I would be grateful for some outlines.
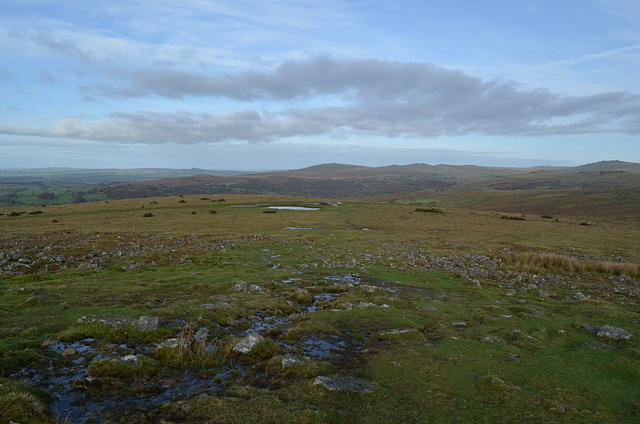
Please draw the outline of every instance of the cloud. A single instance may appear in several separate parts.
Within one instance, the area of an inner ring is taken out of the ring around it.
[[[613,92],[584,96],[566,96],[543,89],[524,90],[514,81],[486,80],[432,64],[359,59],[340,59],[318,57],[302,62],[286,62],[269,72],[247,71],[234,74],[213,75],[169,70],[138,71],[119,75],[125,83],[117,87],[96,86],[84,88],[90,97],[109,96],[138,97],[156,95],[170,98],[197,97],[214,97],[249,103],[249,107],[224,114],[212,114],[139,112],[133,113],[117,112],[95,121],[68,119],[58,121],[54,129],[37,130],[4,128],[0,131],[55,137],[138,143],[214,143],[236,140],[257,143],[293,137],[326,136],[345,138],[354,135],[397,137],[403,136],[428,138],[474,134],[509,136],[534,136],[607,133],[640,134],[640,96],[623,92]],[[250,106],[256,103],[269,106],[273,110],[259,110]]]
[[[585,55],[578,57],[570,59],[559,61],[552,62],[544,65],[540,66],[540,68],[546,67],[563,66],[567,66],[589,62],[599,60],[622,53],[635,50],[640,49],[640,44],[635,44],[633,45],[627,46],[603,52],[593,54]]]

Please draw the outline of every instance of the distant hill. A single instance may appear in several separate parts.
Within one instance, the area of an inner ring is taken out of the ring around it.
[[[219,196],[230,194],[286,195],[321,198],[329,200],[360,199],[417,204],[425,204],[517,212],[554,213],[612,215],[634,217],[640,209],[640,164],[620,161],[604,161],[575,167],[544,167],[522,168],[415,164],[374,167],[333,163],[318,165],[296,170],[250,173],[227,171],[152,169],[122,170],[100,170],[53,168],[17,171],[0,171],[0,206],[36,205],[42,203],[63,203],[192,194]]]
[[[640,163],[634,163],[615,160],[610,161],[602,161],[566,169],[565,172],[600,172],[623,171],[635,173],[640,173]]]
[[[45,183],[68,184],[85,184],[133,182],[164,178],[187,177],[195,175],[209,175],[224,176],[246,174],[246,172],[234,171],[214,171],[195,168],[187,169],[145,168],[137,169],[88,169],[66,168],[40,168],[34,169],[0,170],[0,183],[32,182],[37,181]]]

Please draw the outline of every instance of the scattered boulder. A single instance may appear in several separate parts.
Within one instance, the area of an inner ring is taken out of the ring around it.
[[[252,333],[243,339],[234,346],[232,350],[245,354],[249,353],[258,343],[264,341],[264,337],[263,337],[257,333]]]
[[[372,293],[385,291],[385,289],[384,288],[371,285],[362,284],[358,286],[360,290],[361,290],[368,293]]]
[[[66,357],[73,356],[77,354],[79,352],[74,348],[66,348],[61,352],[61,356]]]
[[[260,286],[253,284],[247,284],[246,282],[240,281],[234,286],[234,291],[247,293],[250,294],[265,294],[265,292]]]
[[[629,340],[633,335],[624,329],[608,325],[604,325],[597,333],[597,337],[606,338],[618,341],[621,340]]]
[[[156,317],[142,316],[138,319],[137,326],[138,330],[145,332],[154,330],[158,329],[162,321],[162,317]]]
[[[136,355],[127,355],[121,359],[121,362],[128,363],[137,366],[138,364],[138,356]]]
[[[440,309],[437,306],[433,305],[425,305],[421,307],[422,312],[423,311],[436,311]]]
[[[379,390],[379,388],[373,384],[364,380],[354,377],[334,377],[318,376],[313,383],[315,385],[323,385],[327,390],[334,391],[349,391],[359,393],[368,393]]]
[[[600,349],[603,348],[616,348],[613,346],[609,345],[598,342],[589,342],[581,345],[581,347],[591,347]]]
[[[539,290],[538,295],[542,298],[546,298],[553,297],[554,295],[554,293],[550,291],[544,290]]]
[[[294,366],[299,365],[304,366],[308,366],[317,367],[317,364],[309,362],[306,362],[302,360],[289,356],[284,356],[286,357],[282,357],[281,362],[282,367]]]
[[[601,327],[590,324],[584,323],[586,324],[582,324],[582,328],[593,334],[597,334],[601,329]]]
[[[182,340],[177,338],[170,338],[160,343],[156,346],[156,350],[159,350],[165,348],[175,349],[180,348],[188,348],[190,343],[186,340]]]
[[[138,262],[128,261],[127,265],[124,266],[120,269],[127,271],[137,271],[146,268],[145,264],[141,262]]]
[[[570,296],[572,299],[581,301],[582,300],[588,300],[588,297],[583,294],[580,292],[576,292]]]
[[[488,336],[484,338],[483,337],[482,341],[488,343],[493,343],[495,342],[494,339]]]
[[[454,322],[453,321],[452,326],[459,328],[464,328],[468,327],[468,324],[466,322],[462,321],[457,321],[459,322]]]
[[[118,330],[124,327],[136,324],[136,320],[130,317],[126,316],[104,315],[94,315],[92,316],[83,316],[78,319],[76,323],[85,323],[100,322],[107,325],[113,329]]]

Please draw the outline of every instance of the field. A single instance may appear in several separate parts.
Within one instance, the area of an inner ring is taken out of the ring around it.
[[[247,195],[201,195],[100,201],[76,204],[0,208],[0,422],[41,423],[59,422],[208,423],[388,423],[450,423],[454,422],[545,423],[640,422],[640,319],[640,223],[634,213],[596,213],[581,197],[577,207],[543,212],[530,197],[510,198],[508,210],[456,209],[437,193],[366,201],[344,201],[339,205],[321,205],[326,199]],[[456,202],[493,203],[473,193],[457,193]],[[257,344],[243,351],[252,334]]]

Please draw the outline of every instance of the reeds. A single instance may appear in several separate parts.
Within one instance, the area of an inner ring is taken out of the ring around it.
[[[216,339],[211,342],[207,342],[207,337],[197,333],[192,326],[185,326],[180,334],[178,346],[175,351],[175,356],[173,359],[177,362],[192,367],[196,367],[219,366],[224,360],[218,351],[218,344]]]

